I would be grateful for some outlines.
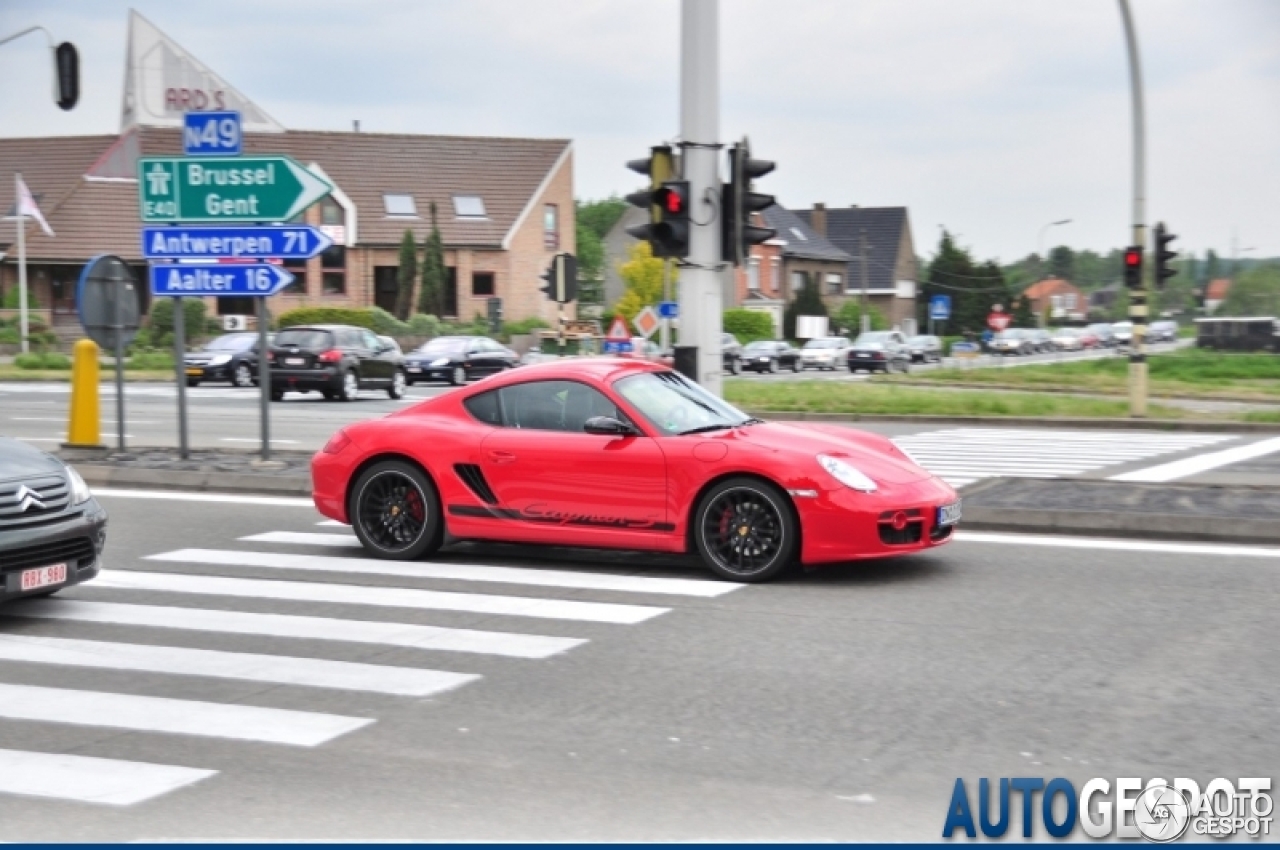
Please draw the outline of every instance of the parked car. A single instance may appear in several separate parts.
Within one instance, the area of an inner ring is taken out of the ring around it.
[[[403,561],[430,558],[450,539],[643,550],[698,556],[719,579],[759,583],[776,577],[794,564],[834,563],[927,551],[950,540],[961,517],[961,501],[952,486],[920,466],[884,436],[850,428],[799,423],[768,423],[743,413],[676,372],[651,362],[582,357],[528,366],[408,408],[397,415],[344,425],[311,460],[315,505],[323,516],[351,525],[367,557]]]
[[[1061,328],[1052,332],[1052,341],[1056,349],[1060,351],[1083,351],[1084,345],[1082,337],[1083,333],[1080,329],[1072,328]]]
[[[721,333],[721,344],[724,370],[731,375],[737,375],[741,370],[741,362],[743,346],[732,333]]]
[[[1008,328],[995,334],[989,344],[990,353],[1005,355],[1031,355],[1036,349],[1035,343],[1029,329],[1013,328]]]
[[[932,335],[917,335],[907,339],[907,345],[913,362],[941,362],[943,355],[943,346],[940,338]]]
[[[422,380],[442,380],[456,386],[473,379],[515,367],[520,363],[519,355],[496,341],[484,336],[445,336],[434,338],[408,354],[404,360],[409,384]]]
[[[740,367],[744,370],[775,373],[784,368],[789,368],[794,372],[800,372],[803,367],[799,351],[785,341],[757,341],[747,344],[743,349]]]
[[[909,372],[912,357],[904,335],[897,331],[876,331],[861,334],[855,339],[849,350],[847,357],[847,366],[850,372],[861,370],[890,372],[894,371]]]
[[[1097,339],[1097,347],[1104,347],[1108,348],[1115,347],[1116,343],[1115,336],[1110,323],[1095,323],[1087,326],[1086,330],[1092,332]]]
[[[20,597],[47,596],[65,587],[88,581],[98,574],[106,536],[107,515],[76,470],[59,459],[16,440],[0,437],[0,577],[0,602]]]
[[[1148,342],[1176,342],[1178,334],[1178,326],[1177,322],[1169,320],[1161,320],[1151,323],[1148,328],[1147,339]]]
[[[196,387],[203,381],[227,381],[236,386],[249,387],[258,384],[258,353],[257,344],[259,337],[258,332],[237,332],[223,335],[211,340],[198,350],[184,354],[184,369],[188,387]],[[269,345],[274,335],[267,335]]]
[[[1054,351],[1055,347],[1052,338],[1052,334],[1049,330],[1041,328],[1031,328],[1029,332],[1033,347],[1035,353],[1050,353]]]
[[[1133,323],[1129,321],[1115,322],[1111,326],[1112,334],[1114,341],[1114,345],[1118,347],[1127,347],[1132,343],[1133,335]]]
[[[381,343],[373,332],[365,328],[343,325],[291,326],[278,332],[269,352],[271,371],[271,399],[277,401],[282,400],[285,392],[319,391],[327,400],[353,401],[361,389],[384,389],[393,400],[404,396],[407,380],[402,357],[397,348]]]
[[[1093,349],[1101,346],[1101,342],[1096,332],[1091,329],[1092,326],[1075,329],[1083,349]]]
[[[845,337],[825,337],[811,339],[805,342],[801,349],[801,368],[813,367],[822,370],[834,370],[841,367],[847,360],[847,354],[851,344],[849,339]]]

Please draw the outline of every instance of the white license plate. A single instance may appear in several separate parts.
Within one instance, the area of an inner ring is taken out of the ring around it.
[[[857,357],[862,358],[868,358],[871,356],[869,353],[862,352],[858,353],[857,352]]]
[[[952,525],[958,522],[961,518],[961,502],[959,501],[950,505],[940,506],[938,509],[936,527],[942,527]]]
[[[413,373],[419,373],[423,370],[420,367],[414,366],[407,367],[407,371]]]
[[[285,365],[296,366],[300,366],[305,365],[305,358],[285,358],[284,361]]]
[[[26,570],[20,573],[20,590],[24,592],[65,583],[67,576],[67,568],[65,562],[44,567]]]

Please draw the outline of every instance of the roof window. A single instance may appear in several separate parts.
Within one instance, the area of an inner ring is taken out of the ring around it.
[[[384,193],[383,197],[385,211],[388,216],[411,217],[417,218],[416,204],[413,195],[405,193]]]
[[[798,228],[794,226],[790,228],[791,233],[798,239],[802,241],[808,241],[806,235]]]
[[[487,215],[483,199],[479,196],[463,195],[454,195],[453,200],[455,215],[459,218],[486,218]]]

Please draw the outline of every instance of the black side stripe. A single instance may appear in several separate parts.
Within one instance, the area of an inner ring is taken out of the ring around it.
[[[450,505],[448,511],[450,515],[467,517],[506,520],[515,520],[552,525],[581,526],[627,530],[665,532],[673,531],[675,526],[671,523],[621,517],[574,515],[551,513],[523,512],[507,508],[492,506]]]

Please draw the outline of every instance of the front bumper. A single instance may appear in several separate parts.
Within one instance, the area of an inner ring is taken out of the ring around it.
[[[866,494],[845,488],[820,491],[816,498],[795,498],[794,502],[800,515],[802,531],[801,562],[808,565],[890,557],[934,548],[951,540],[955,526],[937,526],[938,508],[960,501],[954,489],[940,478],[932,477],[907,484],[882,484],[876,493]],[[905,521],[901,529],[894,528],[894,519],[899,513]]]
[[[11,528],[0,531],[0,602],[40,594],[88,581],[99,574],[106,535],[107,513],[95,499],[91,498],[65,517],[48,523],[25,528]],[[66,582],[53,587],[46,587],[24,593],[20,588],[21,573],[26,570],[51,565],[64,562],[68,568]]]
[[[184,371],[187,378],[191,379],[215,381],[229,380],[231,376],[231,368],[230,364],[214,366],[195,364],[185,364]]]
[[[420,364],[407,363],[405,367],[407,378],[412,381],[425,380],[449,380],[453,367],[448,365],[439,367]]]

